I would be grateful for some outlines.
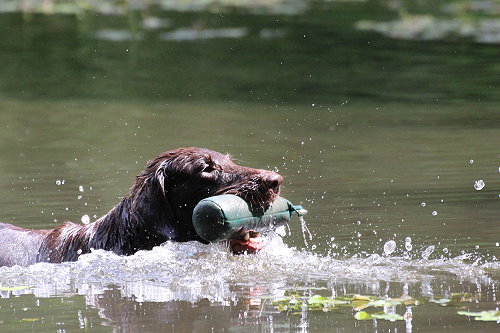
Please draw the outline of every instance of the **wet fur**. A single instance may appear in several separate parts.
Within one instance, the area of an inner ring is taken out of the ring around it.
[[[195,232],[191,220],[193,208],[201,199],[214,195],[229,193],[235,194],[247,200],[255,208],[267,207],[278,196],[282,178],[277,174],[270,171],[244,167],[234,164],[229,156],[205,149],[197,148],[182,148],[166,152],[149,161],[144,171],[136,177],[135,183],[127,194],[110,212],[94,222],[85,226],[67,222],[52,230],[27,230],[8,224],[0,223],[0,266],[27,265],[37,262],[51,262],[76,261],[81,254],[89,253],[92,249],[109,250],[121,255],[129,255],[141,250],[149,250],[167,241],[188,241],[195,240],[204,242]]]

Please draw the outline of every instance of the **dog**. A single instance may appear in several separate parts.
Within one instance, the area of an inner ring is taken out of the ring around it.
[[[206,149],[193,147],[178,149],[162,153],[148,163],[144,171],[136,176],[135,182],[126,196],[109,212],[94,222],[83,226],[68,221],[52,230],[37,230],[25,229],[0,222],[0,266],[29,265],[38,262],[58,263],[68,261],[76,261],[79,256],[89,252],[93,249],[104,249],[120,255],[131,255],[140,250],[149,250],[167,241],[185,242],[192,241],[208,243],[198,236],[193,227],[192,216],[195,205],[204,198],[222,194],[234,194],[246,200],[252,208],[266,208],[278,197],[283,179],[279,174],[271,171],[240,166],[234,163],[230,156]],[[234,253],[252,253],[258,251],[262,246],[257,233],[250,231],[238,239],[229,240],[229,246]]]

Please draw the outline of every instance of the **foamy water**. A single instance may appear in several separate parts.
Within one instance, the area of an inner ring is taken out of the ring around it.
[[[204,299],[214,302],[227,303],[241,296],[241,288],[262,288],[265,295],[276,297],[297,286],[324,286],[331,288],[345,284],[357,285],[368,292],[382,294],[389,292],[381,289],[381,282],[413,284],[424,292],[434,282],[442,280],[448,285],[466,283],[496,287],[500,274],[500,263],[472,261],[466,256],[450,259],[411,259],[375,254],[342,258],[318,255],[307,251],[288,247],[277,234],[272,234],[265,239],[267,246],[257,255],[233,255],[221,244],[204,245],[197,242],[179,243],[167,243],[150,251],[141,251],[131,256],[119,256],[111,252],[99,250],[81,257],[77,262],[57,264],[40,263],[27,267],[0,267],[0,288],[3,297],[22,294],[33,294],[38,297],[50,297],[70,294],[99,295],[111,285],[119,287],[123,297],[132,297],[138,301],[159,301],[180,300],[194,302]]]

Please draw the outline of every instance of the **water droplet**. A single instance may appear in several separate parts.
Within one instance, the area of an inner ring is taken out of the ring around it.
[[[384,245],[384,254],[389,255],[395,251],[396,247],[396,245],[395,241],[391,240],[389,241],[387,241]]]
[[[428,259],[430,255],[434,252],[435,248],[436,247],[432,245],[428,247],[422,252],[422,254],[421,255],[423,259]]]
[[[444,248],[443,249],[443,253],[447,254],[449,251],[446,247]]]
[[[303,216],[299,216],[299,219],[301,223],[303,237],[306,248],[310,247],[309,246],[307,240],[307,238],[309,238],[309,240],[312,240],[312,235],[309,229],[308,228]],[[308,237],[306,237],[306,233],[307,235]]]
[[[85,225],[90,223],[90,217],[87,215],[83,215],[81,218],[82,223],[85,224]]]
[[[79,186],[79,191],[82,192],[84,192],[84,189],[82,185]]]
[[[474,160],[472,159],[468,162],[471,164],[475,163],[474,162]]]
[[[438,214],[437,211],[433,211],[432,214],[434,216],[436,216]]]
[[[485,186],[485,184],[483,180],[476,180],[474,184],[474,188],[479,191],[480,190],[482,190]]]
[[[406,237],[405,240],[406,243],[411,243],[412,241],[411,237]]]
[[[282,237],[286,236],[286,229],[284,225],[282,226],[281,226],[275,229],[275,233]]]
[[[496,242],[495,244],[498,248],[500,246],[500,242]]]
[[[405,242],[405,248],[407,251],[411,251],[413,247],[411,243],[407,242],[406,244]]]
[[[421,204],[422,207],[425,207],[426,205],[425,201],[424,203],[423,201]]]
[[[61,180],[56,180],[55,184],[56,182],[56,186],[57,184],[58,186],[62,184]]]

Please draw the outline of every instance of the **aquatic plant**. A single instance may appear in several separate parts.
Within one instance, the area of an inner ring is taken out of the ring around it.
[[[491,310],[478,312],[458,311],[457,313],[460,315],[471,317],[478,321],[491,321],[500,323],[500,312],[497,308],[496,310]]]
[[[462,307],[466,303],[472,303],[476,304],[480,303],[479,295],[474,295],[467,293],[453,293],[446,297],[426,299],[427,298],[415,298],[408,295],[404,295],[398,298],[382,297],[371,295],[366,295],[324,296],[316,294],[308,296],[298,291],[289,291],[285,296],[275,299],[272,303],[277,310],[281,312],[286,312],[296,315],[306,311],[316,311],[318,310],[326,312],[346,308],[350,308],[355,311],[354,318],[357,320],[371,320],[375,319],[393,321],[411,321],[413,316],[411,308],[428,303],[433,303],[443,306],[451,306]],[[500,311],[496,310],[476,312],[458,311],[457,314],[473,317],[477,320],[482,321],[498,321],[500,324]],[[398,306],[403,306],[405,311],[403,315],[397,313]],[[378,310],[383,307],[383,311]]]

